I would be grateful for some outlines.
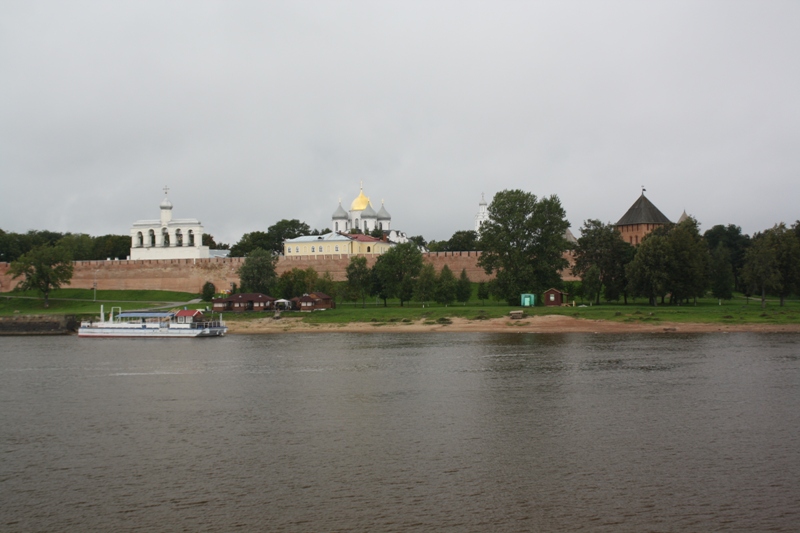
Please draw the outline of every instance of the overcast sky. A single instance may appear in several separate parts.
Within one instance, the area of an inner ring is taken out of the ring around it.
[[[383,199],[395,228],[436,241],[472,227],[481,196],[512,188],[560,198],[575,234],[589,217],[616,223],[646,186],[646,195],[674,222],[684,209],[707,229],[716,224],[738,224],[748,234],[800,218],[800,1],[553,1],[549,2],[381,1],[61,1],[1,0],[0,11],[0,229],[18,232],[37,229],[93,234],[127,234],[134,220],[157,218],[165,184],[177,218],[198,218],[218,241],[235,243],[243,233],[266,229],[280,219],[298,218],[314,228],[327,228],[340,198],[346,210],[362,184],[377,211]]]

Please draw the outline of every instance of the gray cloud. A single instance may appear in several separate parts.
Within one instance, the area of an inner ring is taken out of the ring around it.
[[[0,6],[0,228],[7,230],[48,229],[96,234],[125,233],[135,219],[155,217],[165,183],[169,185],[176,216],[198,217],[217,239],[233,243],[246,231],[263,230],[281,218],[299,218],[314,227],[326,227],[340,197],[346,207],[357,194],[360,180],[377,208],[383,198],[397,228],[432,239],[446,239],[456,230],[471,229],[481,194],[512,188],[560,197],[575,230],[589,217],[616,222],[646,185],[648,197],[673,221],[685,210],[704,225],[736,223],[749,233],[798,219],[800,160],[795,156],[800,137],[799,4],[792,2],[337,2],[7,2]]]

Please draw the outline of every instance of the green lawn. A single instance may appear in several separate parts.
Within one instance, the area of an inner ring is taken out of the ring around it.
[[[800,301],[788,301],[784,307],[779,307],[777,299],[769,300],[766,310],[761,309],[759,300],[751,298],[749,304],[741,294],[721,305],[714,299],[700,299],[697,305],[671,306],[667,305],[654,307],[646,305],[641,301],[625,305],[621,303],[604,303],[598,306],[574,307],[543,307],[527,308],[524,312],[529,316],[560,314],[585,319],[598,319],[631,323],[688,322],[724,324],[800,324]],[[45,309],[41,297],[36,293],[0,293],[0,315],[25,314],[64,314],[87,315],[98,314],[101,303],[107,311],[113,306],[128,310],[161,307],[182,304],[200,296],[196,294],[164,291],[97,291],[97,301],[92,300],[94,295],[92,289],[62,289],[51,293],[50,308]],[[408,302],[402,307],[395,301],[389,301],[389,307],[384,307],[382,303],[372,300],[363,307],[361,303],[339,303],[337,309],[310,313],[287,313],[283,316],[300,316],[308,324],[370,322],[378,325],[386,323],[425,321],[437,322],[453,316],[476,320],[508,316],[510,310],[520,308],[493,301],[479,302],[474,300],[467,305],[457,304],[446,306]],[[248,320],[265,317],[265,313],[249,313],[243,314],[225,313],[226,320]],[[207,303],[197,303],[192,308],[204,308]]]
[[[652,307],[641,303],[614,303],[583,307],[538,307],[525,309],[526,316],[535,316],[557,314],[586,319],[635,323],[684,322],[726,324],[800,324],[800,302],[787,302],[786,307],[780,307],[777,300],[769,302],[766,309],[762,311],[759,301],[751,298],[749,303],[742,297],[719,305],[716,299],[700,299],[697,305]],[[302,317],[306,324],[336,324],[354,322],[370,322],[380,324],[423,320],[435,322],[450,317],[461,317],[473,320],[504,317],[513,309],[521,309],[517,306],[509,306],[495,302],[472,302],[465,306],[457,304],[446,307],[434,304],[423,307],[417,302],[407,303],[401,308],[398,303],[390,302],[388,308],[373,301],[364,307],[350,303],[339,304],[337,309],[307,313],[291,312],[283,315]],[[263,313],[235,315],[229,312],[225,320],[248,320],[264,317]]]
[[[46,309],[40,294],[35,291],[0,293],[0,316],[6,315],[21,314],[65,314],[86,315],[98,313],[102,304],[107,312],[112,306],[120,307],[124,310],[139,309],[151,307],[158,307],[170,304],[186,302],[200,297],[197,294],[167,291],[137,291],[133,290],[119,291],[97,290],[97,300],[93,302],[94,294],[93,289],[61,289],[50,293],[50,307]],[[197,304],[200,308],[206,304]]]

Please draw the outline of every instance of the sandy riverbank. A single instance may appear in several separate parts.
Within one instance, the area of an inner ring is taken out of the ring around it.
[[[341,324],[324,324],[316,325],[303,323],[301,317],[293,317],[276,320],[268,318],[227,322],[230,334],[304,333],[315,332],[351,332],[355,333],[384,332],[398,333],[449,332],[539,333],[671,333],[724,332],[789,332],[800,333],[800,324],[792,325],[775,325],[753,324],[732,325],[692,323],[630,323],[580,319],[558,315],[528,317],[522,320],[512,320],[508,318],[500,318],[485,320],[470,320],[462,318],[451,318],[452,324],[426,324],[424,320],[405,323],[400,322],[384,323],[360,322]]]

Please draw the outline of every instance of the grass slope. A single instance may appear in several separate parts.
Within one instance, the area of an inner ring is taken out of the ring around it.
[[[0,297],[0,316],[18,314],[64,314],[89,315],[98,313],[102,304],[108,312],[112,306],[128,310],[155,307],[186,302],[199,297],[199,295],[190,293],[166,291],[137,291],[133,290],[117,291],[97,290],[97,300],[93,301],[94,291],[90,289],[61,289],[50,293],[50,307],[45,309],[43,300],[38,292],[34,291],[3,293]]]

